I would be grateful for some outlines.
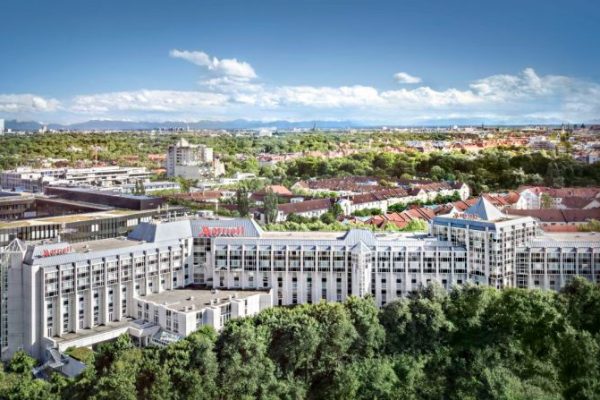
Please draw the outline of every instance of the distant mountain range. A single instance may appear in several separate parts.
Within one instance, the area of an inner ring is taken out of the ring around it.
[[[50,129],[79,130],[140,130],[188,128],[193,129],[253,129],[266,128],[289,129],[297,128],[308,129],[314,126],[325,129],[336,128],[365,127],[366,124],[350,121],[304,121],[292,122],[284,120],[270,121],[267,122],[263,121],[236,119],[237,120],[223,121],[202,120],[194,122],[172,121],[161,122],[101,120],[92,120],[84,122],[69,124],[56,124],[54,123],[44,124],[34,121],[25,121],[9,120],[5,121],[5,128],[17,131],[37,131],[45,125]]]
[[[517,124],[500,121],[477,121],[466,119],[451,119],[422,121],[418,124],[408,125],[380,124],[346,120],[340,120],[326,121],[322,120],[312,121],[300,121],[294,122],[285,120],[263,121],[238,119],[224,121],[202,120],[194,122],[173,121],[159,122],[139,121],[95,120],[70,124],[58,124],[54,123],[44,124],[34,121],[5,120],[5,127],[14,131],[37,131],[45,125],[50,129],[61,130],[80,130],[84,131],[95,130],[101,131],[108,130],[141,130],[164,129],[247,129],[276,128],[282,130],[287,130],[296,128],[303,129],[309,129],[315,127],[319,129],[335,129],[392,126],[434,127],[473,126],[479,127],[483,124],[489,126],[561,125],[561,122],[553,121],[530,121]],[[587,125],[600,123],[598,119],[586,123]]]

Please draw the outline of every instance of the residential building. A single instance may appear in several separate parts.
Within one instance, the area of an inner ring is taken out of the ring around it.
[[[303,217],[308,218],[319,217],[329,211],[334,201],[333,199],[325,198],[323,199],[315,199],[298,202],[287,203],[278,205],[278,214],[277,212],[276,222],[284,222],[291,213]]]
[[[523,186],[516,191],[519,193],[520,198],[513,207],[517,209],[530,209],[553,208],[565,209],[572,208],[579,208],[586,209],[598,207],[597,202],[600,201],[600,187],[576,187],[554,188],[539,186]]]
[[[507,209],[506,212],[508,215],[519,216],[529,216],[539,221],[539,225],[546,230],[547,227],[558,226],[576,226],[585,224],[593,220],[600,220],[600,208],[591,208],[587,209]]]
[[[315,195],[326,193],[332,193],[338,196],[344,197],[393,189],[404,189],[418,199],[424,201],[432,201],[438,196],[453,196],[456,192],[463,201],[470,197],[470,190],[469,186],[462,182],[455,181],[451,182],[442,181],[438,182],[426,180],[410,179],[399,179],[396,183],[394,188],[383,186],[378,178],[370,177],[346,177],[344,178],[314,179],[301,181],[296,182],[292,187],[294,191]]]
[[[219,160],[214,158],[213,149],[204,145],[192,145],[186,140],[182,138],[176,144],[169,146],[166,157],[166,162],[167,176],[172,177],[181,177],[187,179],[197,180],[201,179],[214,178],[224,174],[225,170],[223,165]]]

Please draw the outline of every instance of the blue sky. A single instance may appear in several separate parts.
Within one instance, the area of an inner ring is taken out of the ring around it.
[[[120,1],[3,0],[0,4],[0,117],[21,120],[34,119],[49,122],[73,122],[91,119],[164,120],[232,119],[241,118],[269,120],[282,118],[292,120],[341,119],[392,124],[404,124],[453,119],[480,122],[576,122],[600,120],[600,29],[600,2],[590,0],[552,1],[300,1],[272,0],[210,1]]]

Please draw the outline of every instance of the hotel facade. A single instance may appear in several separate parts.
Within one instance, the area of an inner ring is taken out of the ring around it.
[[[483,199],[463,213],[436,217],[427,233],[377,233],[366,230],[352,230],[345,232],[264,232],[254,221],[245,219],[190,219],[140,224],[127,238],[106,239],[77,243],[27,243],[17,239],[4,248],[0,262],[0,340],[4,360],[21,348],[43,360],[48,349],[64,350],[73,346],[89,346],[129,332],[141,344],[163,344],[186,335],[204,324],[220,329],[228,319],[250,315],[272,306],[345,300],[349,296],[372,295],[379,306],[434,282],[446,288],[471,283],[501,288],[520,287],[558,290],[576,275],[600,283],[600,239],[593,234],[585,233],[556,235],[542,234],[535,220],[529,217],[508,217]]]

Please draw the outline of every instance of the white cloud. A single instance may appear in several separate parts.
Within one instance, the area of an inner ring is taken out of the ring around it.
[[[0,113],[14,113],[11,115],[48,115],[47,111],[55,111],[57,116],[76,118],[92,118],[96,116],[113,119],[162,120],[226,119],[245,118],[262,120],[280,118],[293,120],[308,119],[345,119],[404,124],[453,119],[506,123],[533,122],[581,122],[597,120],[600,113],[600,84],[567,76],[538,74],[530,67],[517,74],[498,74],[475,80],[465,87],[440,90],[427,86],[382,90],[370,86],[360,85],[345,86],[269,85],[258,80],[242,79],[237,75],[221,73],[200,82],[201,88],[195,91],[144,90],[102,93],[76,96],[60,104],[57,100],[31,95],[0,95]],[[195,62],[215,64],[212,58],[195,53]]]
[[[353,107],[376,106],[381,104],[382,100],[375,88],[366,86],[354,85],[356,86],[328,87],[294,86],[288,86],[276,88],[272,91],[271,96],[276,100],[279,105],[297,105],[314,108],[334,108]]]
[[[171,57],[183,59],[196,65],[204,67],[216,74],[242,80],[248,80],[256,78],[257,76],[252,66],[248,62],[239,61],[235,58],[231,59],[219,59],[216,57],[210,57],[207,53],[200,51],[191,51],[174,49],[169,52]]]
[[[43,97],[31,94],[0,94],[0,112],[21,114],[56,111],[60,106],[60,102],[55,99],[47,99]]]
[[[480,103],[484,100],[469,90],[463,91],[456,89],[449,89],[442,91],[438,91],[426,86],[413,89],[404,89],[387,91],[380,93],[389,105],[394,105],[400,107],[412,109],[447,107],[469,105]]]
[[[171,113],[188,112],[192,111],[201,112],[204,108],[208,108],[227,105],[227,96],[217,93],[189,91],[145,90],[140,91],[124,92],[114,92],[98,94],[78,96],[74,98],[72,102],[71,111],[83,113],[104,113],[130,111],[137,111],[167,113]]]
[[[419,77],[411,75],[405,72],[399,72],[395,74],[394,73],[394,78],[398,83],[405,84],[414,84],[421,83],[422,79]]]

